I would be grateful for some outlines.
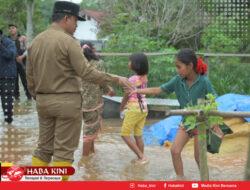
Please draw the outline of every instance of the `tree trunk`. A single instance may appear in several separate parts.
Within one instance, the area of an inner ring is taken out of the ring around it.
[[[210,58],[207,56],[205,56],[204,60],[207,65],[208,68],[206,75],[209,79],[209,74],[210,70],[209,69],[210,69],[210,65],[209,64]],[[210,53],[210,48],[208,45],[206,48],[206,53]]]
[[[245,181],[250,181],[250,132],[249,134],[249,138],[248,153],[248,158],[245,171]]]
[[[33,24],[32,19],[34,11],[34,0],[25,0],[27,11],[27,22],[26,35],[29,41],[31,41],[33,38]]]
[[[200,180],[203,181],[209,181],[209,176],[207,160],[207,150],[206,133],[206,126],[202,125],[198,125],[198,133],[199,149],[199,153],[200,171]],[[205,120],[204,115],[205,114],[201,114],[198,118],[198,121],[199,123],[204,121]],[[204,99],[198,99],[198,103],[199,105],[204,103]]]

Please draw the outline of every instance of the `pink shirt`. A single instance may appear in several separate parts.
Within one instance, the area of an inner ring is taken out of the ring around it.
[[[129,97],[129,98],[127,106],[126,106],[128,111],[132,111],[141,112],[141,109],[143,112],[147,112],[148,111],[147,107],[146,98],[145,94],[134,94]],[[136,75],[133,76],[128,79],[139,89],[142,88],[147,88],[147,82],[148,84],[147,76],[145,75],[142,76]],[[138,99],[139,101],[140,99],[140,105],[139,103]]]

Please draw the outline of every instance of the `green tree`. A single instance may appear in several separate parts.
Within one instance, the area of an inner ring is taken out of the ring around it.
[[[33,22],[34,8],[35,0],[25,0],[26,8],[27,15],[26,34],[28,39],[31,40],[33,39]]]
[[[99,8],[99,1],[97,0],[82,0],[82,2],[80,4],[80,8],[83,9],[98,10]]]
[[[4,33],[7,34],[8,30],[7,26],[9,23],[13,23],[17,25],[19,29],[20,33],[25,34],[32,37],[45,30],[50,20],[52,11],[53,5],[56,0],[7,0],[9,1],[4,0],[0,0],[0,28],[3,29]],[[27,28],[28,19],[27,18],[27,10],[26,3],[31,3],[30,6],[31,10],[30,11],[29,19],[33,21],[29,20],[29,33],[28,34]],[[33,12],[32,14],[32,10],[33,8]],[[49,14],[47,13],[50,12]]]
[[[17,25],[18,25],[20,32],[22,32],[22,33],[26,31],[26,11],[25,13],[26,8],[23,0],[7,0],[9,1],[4,0],[0,0],[0,26],[3,30],[6,35],[8,32],[8,30],[7,25],[10,23],[14,23]]]
[[[111,1],[114,3],[110,4],[111,0],[104,0],[107,8],[111,14],[108,15],[105,20],[105,24],[101,26],[100,36],[105,36],[115,34],[121,31],[122,25],[126,25],[130,24],[136,27],[141,24],[144,24],[144,28],[140,27],[140,33],[145,36],[154,37],[166,40],[165,46],[184,47],[192,47],[195,49],[199,49],[199,43],[195,43],[199,41],[201,32],[204,27],[204,21],[202,5],[196,0],[178,0],[180,1],[162,0],[155,1],[147,0],[129,0],[125,1],[119,0]],[[133,27],[131,30],[135,29]]]
[[[41,12],[41,18],[42,18],[44,22],[40,23],[39,27],[43,29],[43,30],[47,28],[47,26],[51,23],[52,19],[52,14],[54,3],[58,0],[40,0],[40,2],[38,8]]]
[[[241,53],[244,41],[237,35],[233,33],[242,29],[237,20],[237,15],[226,16],[224,23],[220,23],[225,14],[226,8],[214,9],[213,2],[206,0],[211,5],[205,4],[203,0],[197,1],[188,1],[183,0],[173,1],[168,1],[129,0],[125,1],[119,0],[103,0],[104,4],[98,4],[100,10],[105,10],[111,13],[105,17],[105,24],[101,26],[101,30],[98,34],[100,38],[108,35],[109,39],[103,52],[173,52],[182,47],[190,47],[198,51],[204,51],[203,47],[210,46],[210,52],[219,53]],[[215,58],[210,58],[210,78],[218,94],[232,93],[249,94],[249,72],[250,67],[246,64],[239,64],[245,60],[240,58],[226,57],[217,57]],[[175,75],[174,56],[161,56],[150,58],[149,86],[158,86],[168,81]],[[127,67],[128,57],[105,57],[105,61],[108,71],[114,73],[126,76],[131,76],[132,72],[129,71]],[[209,16],[209,20],[203,18]],[[216,32],[217,27],[221,29]],[[200,15],[200,19],[195,18]],[[160,96],[166,97],[164,94]],[[172,35],[175,33],[179,35]],[[212,14],[216,11],[215,15]]]

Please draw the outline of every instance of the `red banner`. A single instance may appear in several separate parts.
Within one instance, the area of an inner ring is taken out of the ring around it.
[[[75,189],[83,188],[88,190],[93,189],[100,189],[106,190],[104,189],[113,190],[164,190],[169,189],[182,190],[180,189],[186,190],[193,189],[191,190],[200,189],[217,189],[224,190],[231,189],[229,190],[238,189],[249,189],[250,185],[250,182],[226,182],[222,181],[206,182],[177,182],[173,181],[173,182],[168,181],[164,182],[137,182],[139,181],[134,182],[130,181],[131,182],[102,182],[99,181],[95,182],[39,182],[39,187],[37,182],[0,182],[0,189],[8,189],[15,188],[22,189],[22,188],[26,189],[30,187],[33,188],[41,187],[42,188],[48,187],[50,189],[67,189],[77,188]]]

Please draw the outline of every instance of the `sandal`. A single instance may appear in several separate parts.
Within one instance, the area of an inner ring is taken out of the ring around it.
[[[149,163],[149,160],[147,158],[146,160],[140,161],[136,160],[135,163],[141,165],[145,165]]]

